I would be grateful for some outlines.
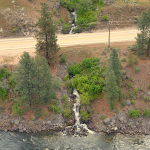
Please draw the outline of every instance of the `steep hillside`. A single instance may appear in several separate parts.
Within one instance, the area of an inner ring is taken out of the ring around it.
[[[77,7],[72,9],[70,4],[63,3],[63,0],[61,0],[61,3],[55,0],[51,1],[47,0],[11,0],[13,1],[7,0],[0,0],[0,37],[15,36],[32,36],[35,29],[33,24],[36,22],[36,18],[40,15],[38,11],[41,7],[41,3],[45,2],[48,4],[49,8],[53,15],[53,19],[54,19],[56,24],[58,33],[69,33],[71,26],[74,22],[76,18],[72,15],[72,11],[76,11]],[[77,20],[75,24],[79,27],[75,29],[74,32],[85,32],[100,29],[107,29],[108,21],[112,21],[111,25],[111,29],[129,27],[133,26],[133,28],[137,26],[138,17],[140,17],[143,11],[146,11],[150,6],[150,0],[129,0],[127,4],[127,0],[109,0],[108,2],[105,0],[89,0],[86,4],[91,5],[86,8],[90,7],[90,14],[84,12],[81,16],[77,16]],[[86,17],[92,16],[92,14],[95,15],[95,20],[93,23],[93,19],[87,18],[88,20],[87,22]],[[68,0],[69,3],[72,0]],[[76,13],[80,15],[80,12]],[[70,8],[67,7],[70,6]]]

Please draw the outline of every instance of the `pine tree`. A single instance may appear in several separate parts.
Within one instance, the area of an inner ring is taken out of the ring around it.
[[[143,12],[141,16],[138,21],[138,29],[141,30],[141,33],[138,33],[136,38],[134,39],[136,39],[136,43],[138,47],[137,54],[139,55],[143,55],[145,51],[147,52],[147,56],[149,55],[150,49],[150,16],[149,18],[150,14],[150,7],[147,12]]]
[[[109,100],[110,108],[113,109],[115,108],[115,105],[117,101],[119,98],[119,89],[116,82],[116,78],[114,72],[110,67],[107,73],[107,75],[105,79],[105,86],[104,88],[106,99]]]
[[[109,63],[109,67],[112,68],[112,69],[114,72],[116,78],[116,82],[119,88],[122,84],[122,78],[121,65],[118,55],[117,51],[114,49],[112,49],[112,51],[110,55]]]
[[[20,99],[27,104],[29,104],[31,106],[33,103],[33,98],[35,94],[34,87],[34,80],[33,80],[35,77],[35,66],[34,59],[30,57],[29,53],[28,52],[24,52],[19,62],[19,66],[17,68],[17,72],[15,77],[16,83],[17,83],[15,88],[16,94],[20,94],[18,95],[22,97]]]
[[[47,4],[43,3],[42,2],[42,6],[40,12],[41,16],[40,19],[39,17],[36,25],[39,29],[40,30],[36,32],[35,37],[37,39],[36,50],[38,53],[46,58],[48,62],[49,65],[50,63],[50,62],[54,57],[55,55],[59,50],[60,49],[58,45],[57,44],[57,36],[55,34],[56,30],[53,22],[51,14],[48,10],[48,8]]]
[[[43,56],[41,59],[39,55],[36,55],[35,57],[36,71],[35,88],[35,90],[37,94],[36,93],[36,98],[38,103],[45,103],[51,100],[53,94],[52,87],[53,89],[53,85],[51,81],[52,79],[52,75],[46,59]]]

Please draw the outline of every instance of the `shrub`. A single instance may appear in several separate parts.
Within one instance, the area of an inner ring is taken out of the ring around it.
[[[81,33],[83,29],[82,28],[81,26],[76,26],[78,27],[74,28],[73,32],[74,30],[74,33]]]
[[[138,88],[134,88],[134,93],[132,94],[136,94],[138,92]]]
[[[16,82],[15,81],[15,77],[13,76],[12,75],[9,79],[9,83],[8,81],[9,85],[11,85],[12,87],[15,86]]]
[[[53,12],[53,14],[56,14],[57,11],[54,7]]]
[[[38,117],[42,116],[42,109],[40,108],[35,108],[35,115]]]
[[[139,110],[130,110],[128,114],[128,116],[132,116],[132,118],[136,118],[140,116],[141,114]]]
[[[65,83],[65,88],[67,88],[70,92],[71,93],[73,89],[72,82],[71,80],[67,80]]]
[[[82,60],[81,65],[83,69],[89,69],[95,66],[98,66],[99,62],[100,59],[98,58],[86,58]]]
[[[71,24],[69,23],[67,24],[63,24],[62,32],[65,34],[69,34],[69,33],[71,29]]]
[[[82,68],[80,64],[76,64],[74,65],[69,65],[68,69],[68,73],[72,75],[80,74],[82,70]]]
[[[150,83],[148,86],[149,90],[150,88]]]
[[[131,51],[128,56],[127,66],[133,66],[133,57]]]
[[[92,115],[90,114],[89,114],[85,111],[81,109],[80,114],[82,119],[85,121],[89,120],[89,117]]]
[[[66,117],[72,117],[72,113],[70,108],[65,108],[63,112],[63,115]]]
[[[128,82],[130,83],[127,83],[128,88],[131,88],[133,84],[134,83]]]
[[[137,65],[138,63],[138,59],[136,55],[134,58],[133,56],[133,63]]]
[[[99,119],[103,120],[108,117],[103,115],[100,117],[99,118]]]
[[[120,111],[119,110],[118,108],[116,113],[119,114]]]
[[[126,58],[124,56],[122,59],[121,57],[121,62],[126,62]]]
[[[0,80],[2,81],[3,78],[7,78],[11,75],[11,71],[9,71],[5,68],[2,68],[0,71]]]
[[[59,62],[62,64],[62,63],[66,63],[67,61],[66,57],[68,56],[62,55]]]
[[[65,81],[69,80],[69,76],[68,75],[64,77],[63,80],[64,81]]]
[[[145,101],[149,101],[150,99],[149,97],[145,96],[144,99]]]
[[[140,72],[140,68],[136,67],[134,69],[136,73]]]
[[[8,90],[4,88],[0,88],[0,96],[3,102],[4,102],[4,100],[6,97]]]
[[[129,80],[132,81],[133,79],[133,77],[130,77]]]
[[[19,116],[22,116],[24,111],[23,110],[23,109],[19,107],[19,103],[18,105],[17,103],[12,106],[13,113]]]
[[[125,107],[126,106],[126,102],[124,100],[122,103],[122,107]]]
[[[131,103],[132,104],[133,104],[134,106],[135,102],[132,98]]]
[[[147,108],[144,112],[143,114],[146,115],[147,118],[150,117],[150,108]]]
[[[61,16],[60,18],[60,21],[63,25],[64,21],[64,20]]]
[[[88,93],[84,93],[80,95],[81,99],[81,105],[89,105],[90,104],[90,100],[88,96]]]
[[[107,15],[103,15],[102,18],[103,21],[107,21],[108,20],[108,16]]]
[[[49,107],[49,111],[54,111],[56,114],[60,113],[60,108],[54,105],[52,105]]]

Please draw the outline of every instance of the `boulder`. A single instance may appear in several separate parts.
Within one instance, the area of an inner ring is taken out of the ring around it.
[[[125,122],[126,124],[127,120],[125,116],[119,116],[119,118],[118,118],[120,122],[124,124]]]
[[[109,125],[111,121],[111,119],[107,117],[104,121],[104,123],[105,125]]]
[[[51,121],[47,121],[46,124],[51,125],[53,123]]]
[[[18,125],[19,123],[19,119],[15,119],[14,122],[14,124]]]
[[[130,106],[131,104],[130,100],[127,100],[126,103],[127,106]]]

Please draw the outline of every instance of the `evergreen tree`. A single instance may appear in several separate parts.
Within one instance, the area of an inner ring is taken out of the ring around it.
[[[42,6],[40,12],[41,16],[40,19],[39,17],[36,25],[39,29],[40,30],[36,32],[35,37],[37,39],[36,50],[39,54],[47,58],[48,64],[50,64],[50,60],[52,60],[52,59],[59,50],[60,49],[58,45],[57,44],[57,36],[55,34],[56,30],[53,22],[51,14],[48,10],[48,8],[47,4],[43,3],[42,2]]]
[[[137,54],[139,55],[143,55],[145,51],[147,52],[147,56],[149,55],[150,43],[150,7],[147,12],[143,12],[141,17],[139,18],[138,23],[138,29],[141,30],[141,33],[138,33],[136,39],[135,37],[136,41],[138,47]]]
[[[109,63],[109,67],[112,68],[112,69],[114,72],[116,78],[116,82],[119,88],[122,84],[122,78],[121,65],[118,55],[117,51],[114,49],[112,49],[112,51],[110,55]],[[108,70],[109,72],[109,69]]]
[[[106,99],[109,100],[110,108],[113,109],[115,108],[115,105],[117,101],[119,98],[119,89],[116,82],[116,78],[114,72],[110,67],[107,73],[107,75],[105,79],[105,86],[104,88]]]
[[[140,18],[138,20],[138,29],[141,29],[139,30],[144,31],[150,28],[150,7],[147,12],[142,12],[142,14]]]
[[[51,100],[53,93],[52,91],[53,85],[51,81],[52,79],[52,75],[46,59],[43,56],[41,59],[39,55],[37,55],[35,56],[36,72],[35,87],[36,97],[38,103],[45,103],[49,101],[50,100]]]
[[[35,94],[34,87],[34,80],[33,80],[35,77],[35,71],[36,73],[34,59],[30,57],[29,53],[28,52],[24,52],[19,62],[19,66],[17,68],[17,72],[15,77],[16,83],[17,83],[15,89],[17,95],[18,93],[21,97],[22,101],[31,106],[33,103],[33,98]]]

